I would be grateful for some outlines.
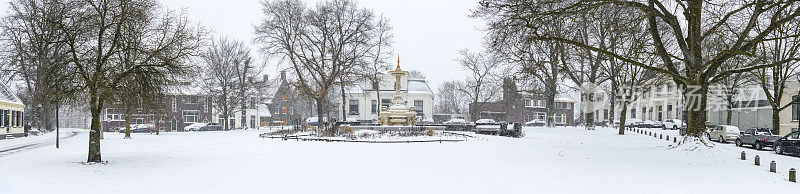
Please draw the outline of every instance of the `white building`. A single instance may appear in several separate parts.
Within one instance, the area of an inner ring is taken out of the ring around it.
[[[340,117],[354,119],[361,121],[373,121],[377,120],[379,111],[381,106],[387,106],[391,103],[391,99],[395,92],[394,86],[396,78],[389,74],[381,73],[379,75],[381,82],[376,85],[369,84],[367,79],[358,84],[345,90],[347,115]],[[417,112],[417,119],[433,119],[433,105],[434,93],[433,93],[424,77],[412,77],[408,75],[401,76],[400,90],[408,106],[413,106]],[[380,95],[380,101],[378,97],[378,92]],[[337,111],[341,114],[341,111]]]

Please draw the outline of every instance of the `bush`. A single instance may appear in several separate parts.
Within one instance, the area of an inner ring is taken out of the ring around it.
[[[340,128],[339,126],[340,133],[345,134],[352,134],[354,133],[354,129],[352,127],[348,126],[341,126]]]
[[[435,135],[435,133],[433,129],[428,129],[425,134],[429,136],[431,136]]]

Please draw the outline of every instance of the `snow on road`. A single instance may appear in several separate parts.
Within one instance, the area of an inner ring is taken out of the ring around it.
[[[55,146],[55,141],[56,136],[55,132],[51,132],[43,135],[37,136],[31,136],[23,138],[8,139],[0,141],[0,158],[6,157],[15,154],[36,150],[36,149],[48,146]],[[61,130],[59,138],[62,141],[69,138],[75,137],[78,133],[82,132],[80,129],[66,128]]]
[[[786,172],[791,167],[800,167],[800,158],[775,155],[769,151],[757,151],[728,144],[688,151],[667,147],[673,143],[639,134],[617,135],[615,129],[601,128],[592,132],[570,126],[554,128],[525,128],[526,137],[520,139],[482,135],[464,142],[446,143],[374,144],[290,141],[257,138],[264,130],[216,132],[164,133],[160,135],[134,134],[133,139],[123,139],[123,134],[107,133],[102,143],[103,158],[107,164],[84,165],[88,141],[88,132],[66,141],[61,149],[43,148],[0,159],[0,193],[479,193],[735,193],[789,191],[797,190],[800,185],[788,182]],[[779,173],[775,174],[767,172],[769,160],[777,160]],[[752,165],[753,154],[761,155],[763,167]],[[737,158],[742,150],[748,151],[748,161],[742,161]]]

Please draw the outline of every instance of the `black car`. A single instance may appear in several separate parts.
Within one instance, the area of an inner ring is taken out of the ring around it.
[[[795,131],[783,137],[775,142],[774,149],[777,154],[800,155],[800,131]]]

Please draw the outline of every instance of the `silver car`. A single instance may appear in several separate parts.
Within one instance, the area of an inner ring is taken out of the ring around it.
[[[740,131],[738,127],[729,125],[718,125],[707,132],[707,136],[709,140],[715,140],[722,143],[729,141],[734,141],[739,138],[740,134]]]

